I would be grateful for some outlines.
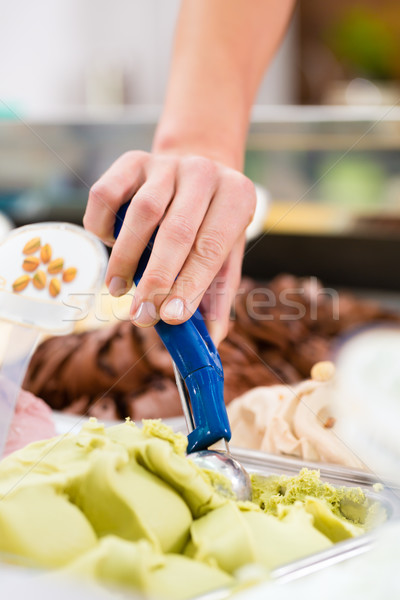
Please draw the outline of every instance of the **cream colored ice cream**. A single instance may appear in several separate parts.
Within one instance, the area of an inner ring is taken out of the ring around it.
[[[213,488],[209,476],[185,456],[186,437],[174,433],[159,421],[145,421],[142,429],[130,422],[106,429],[95,420],[91,420],[78,435],[62,436],[33,444],[11,455],[0,463],[0,550],[10,561],[53,569],[61,567],[61,572],[94,579],[109,584],[119,584],[163,598],[185,599],[222,586],[234,586],[237,570],[250,563],[256,563],[269,570],[279,565],[330,547],[335,541],[360,534],[365,529],[370,509],[361,491],[342,490],[334,496],[336,490],[321,483],[317,472],[304,471],[297,477],[284,480],[253,478],[254,502],[238,503],[220,495]],[[363,517],[346,517],[340,507],[346,500],[364,508]],[[282,495],[283,486],[286,491],[279,502],[273,497]]]
[[[300,457],[310,461],[318,461],[338,464],[353,468],[362,469],[366,467],[362,462],[341,439],[336,433],[336,391],[334,381],[334,368],[331,362],[316,363],[312,370],[312,378],[295,385],[279,385],[254,388],[233,401],[227,408],[232,430],[232,446],[261,450],[275,454]]]

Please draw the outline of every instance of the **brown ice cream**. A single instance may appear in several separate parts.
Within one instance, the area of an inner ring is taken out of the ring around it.
[[[254,387],[296,383],[309,376],[311,368],[316,362],[329,358],[333,342],[338,336],[362,324],[380,321],[400,321],[400,315],[394,314],[375,303],[362,301],[349,294],[339,294],[338,306],[333,305],[332,297],[324,292],[315,278],[302,279],[282,274],[266,285],[243,279],[240,292],[237,296],[228,337],[219,347],[225,373],[225,399],[227,403]],[[170,358],[153,328],[141,329],[134,327],[126,320],[100,329],[48,339],[37,350],[32,360],[23,386],[44,399],[53,408],[70,412],[84,413],[104,419],[130,416],[134,420],[145,418],[165,418],[182,414],[176,388]]]

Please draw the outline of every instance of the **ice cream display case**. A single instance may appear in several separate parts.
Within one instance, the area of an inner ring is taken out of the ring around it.
[[[252,287],[285,271],[296,278],[276,280],[276,290],[305,276],[320,277],[326,290],[349,288],[358,296],[379,298],[379,308],[359,304],[355,297],[342,296],[345,318],[336,330],[328,320],[315,324],[311,318],[306,326],[291,325],[271,333],[267,327],[259,327],[266,341],[276,345],[280,354],[286,340],[285,364],[266,348],[261,362],[275,361],[274,367],[294,384],[308,376],[313,357],[324,361],[327,339],[346,332],[345,325],[380,320],[397,326],[400,312],[400,278],[393,264],[400,247],[400,185],[397,173],[400,156],[400,110],[396,107],[367,108],[285,107],[255,109],[249,134],[245,170],[269,201],[269,214],[264,216],[257,236],[248,241],[243,273],[253,278]],[[103,398],[107,410],[96,414],[83,376],[90,372],[93,384],[109,388],[117,372],[118,356],[129,362],[132,352],[144,351],[155,341],[145,335],[135,340],[122,322],[79,323],[75,332],[63,339],[49,338],[37,351],[24,384],[39,396],[54,394],[53,412],[52,416],[58,435],[56,452],[76,434],[80,439],[68,457],[74,474],[63,473],[61,452],[59,465],[51,464],[47,442],[5,459],[0,469],[12,487],[22,465],[32,465],[32,480],[47,489],[45,503],[67,502],[83,530],[82,561],[71,554],[64,564],[73,563],[72,573],[107,572],[114,585],[116,569],[111,557],[115,552],[124,562],[130,540],[123,526],[104,517],[118,487],[125,515],[130,515],[131,467],[148,483],[155,477],[161,478],[163,491],[189,522],[192,518],[187,508],[181,505],[182,487],[159,473],[143,438],[135,449],[115,448],[128,440],[117,432],[129,406],[138,422],[144,406],[152,406],[151,418],[162,417],[176,430],[187,434],[182,418],[168,419],[174,412],[159,414],[159,409],[174,384],[159,348],[147,362],[138,388],[130,398],[131,382],[126,381],[110,404]],[[252,513],[260,514],[273,496],[276,505],[272,516],[281,524],[295,519],[297,509],[308,532],[311,520],[319,525],[312,530],[313,551],[279,555],[280,548],[264,551],[277,556],[259,568],[240,571],[240,564],[227,568],[224,556],[231,542],[218,548],[196,523],[182,560],[196,557],[208,567],[226,565],[205,594],[168,588],[178,568],[163,555],[185,544],[169,540],[177,533],[165,526],[152,501],[141,501],[145,524],[139,524],[147,541],[137,555],[141,581],[147,581],[149,567],[159,572],[158,587],[138,588],[158,597],[164,585],[171,597],[214,599],[232,596],[232,571],[250,599],[266,577],[284,583],[369,552],[385,523],[395,523],[400,516],[399,482],[388,479],[377,469],[374,473],[318,461],[311,451],[302,459],[235,447],[232,453],[253,477],[254,490],[263,481],[273,482],[267,500],[257,491],[258,510],[246,507],[239,516],[225,514],[208,527],[226,537],[222,524],[243,521],[257,538]],[[90,186],[119,154],[133,148],[149,149],[158,113],[139,110],[130,113],[99,115],[78,114],[37,116],[21,120],[0,121],[0,208],[15,224],[61,220],[80,224]],[[243,356],[258,348],[242,323],[255,327],[242,313],[233,335],[242,353],[227,345],[222,350],[228,365],[226,387],[230,400],[238,393],[245,366]],[[24,482],[18,503],[3,502],[16,532],[2,557],[5,564],[22,549],[29,558],[35,557],[35,546],[12,516],[14,510],[40,503],[35,490]],[[303,468],[318,470],[322,481],[327,482],[334,512],[327,512],[325,500],[319,504],[321,489],[303,475],[304,490],[295,491],[293,482]],[[116,471],[104,454],[111,491],[101,481],[106,469],[94,459],[111,446],[120,463]],[[107,435],[84,416],[71,415],[74,411],[110,420]],[[363,531],[368,506],[376,506],[375,526]],[[342,486],[356,488],[354,498],[336,497]],[[86,491],[78,494],[75,483],[87,470]],[[299,353],[296,346],[304,334],[311,343]],[[330,430],[334,421],[331,415],[323,413],[325,430]],[[363,498],[364,516],[357,516],[357,498]],[[106,499],[94,507],[90,495],[99,499],[104,492]],[[124,582],[134,575],[118,570]],[[127,477],[126,482],[116,483],[122,471]],[[119,538],[95,544],[107,535]],[[47,551],[45,544],[39,545],[42,559]],[[89,458],[84,468],[80,462],[84,453]],[[164,532],[159,540],[152,527]],[[151,378],[151,369],[164,375]],[[77,401],[71,411],[70,394]],[[84,365],[93,356],[91,370]],[[194,523],[206,515],[194,514]],[[164,434],[156,440],[169,443]],[[83,393],[75,392],[81,382]],[[193,572],[194,581],[203,578]],[[84,422],[84,433],[77,433]],[[234,538],[234,527],[227,526]],[[278,382],[270,378],[266,385]]]

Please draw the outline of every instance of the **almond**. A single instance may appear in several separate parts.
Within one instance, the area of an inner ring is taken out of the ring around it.
[[[45,244],[40,250],[40,257],[43,263],[47,264],[50,260],[52,255],[52,249],[50,245],[49,244]]]
[[[57,274],[61,272],[63,268],[64,264],[64,259],[62,258],[57,258],[50,262],[47,269],[49,274]]]
[[[39,237],[35,237],[26,243],[23,249],[23,254],[28,255],[32,254],[37,251],[40,247],[41,241]]]
[[[38,270],[33,277],[32,281],[34,286],[36,289],[40,290],[44,289],[44,288],[46,284],[46,275],[44,271],[42,270]]]
[[[29,283],[31,279],[29,275],[23,275],[16,279],[12,285],[13,291],[18,293],[22,291],[26,288]]]
[[[77,272],[77,268],[73,267],[70,267],[63,271],[63,281],[67,283],[72,281],[75,279]]]
[[[31,272],[35,270],[39,265],[40,261],[38,257],[31,256],[24,259],[22,267],[25,271]]]
[[[56,278],[52,278],[49,285],[49,292],[52,297],[55,297],[60,293],[61,289],[61,282]]]

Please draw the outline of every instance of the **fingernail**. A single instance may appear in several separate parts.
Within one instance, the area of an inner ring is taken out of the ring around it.
[[[149,301],[146,301],[141,303],[138,309],[131,319],[135,324],[142,327],[146,327],[154,325],[158,320],[156,309],[153,303]]]
[[[128,290],[127,281],[122,278],[117,276],[112,278],[108,287],[109,287],[109,291],[111,295],[115,297],[119,297],[126,293]]]
[[[183,301],[179,298],[175,298],[170,300],[162,310],[163,317],[168,319],[177,320],[183,318],[184,314],[184,305]]]

